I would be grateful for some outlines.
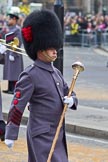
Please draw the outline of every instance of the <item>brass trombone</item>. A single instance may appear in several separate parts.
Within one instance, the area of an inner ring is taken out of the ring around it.
[[[59,136],[60,130],[62,126],[66,111],[67,111],[67,107],[68,107],[66,103],[64,106],[64,107],[63,111],[61,115],[60,120],[58,124],[58,126],[54,137],[50,151],[48,157],[47,162],[51,162],[51,160],[55,147]],[[80,62],[74,62],[76,63],[72,64],[72,67],[74,71],[74,73],[70,88],[69,90],[68,97],[70,97],[74,87],[77,77],[80,72],[84,70],[84,67],[82,63]]]
[[[18,47],[19,45],[19,39],[16,37],[15,36],[12,42],[11,40],[11,42],[7,44],[5,40],[4,39],[0,39],[0,43],[6,46],[7,48],[6,49],[13,52],[26,56],[28,56],[25,51],[24,49]],[[21,50],[19,51],[16,50]],[[21,51],[23,52],[20,52]]]

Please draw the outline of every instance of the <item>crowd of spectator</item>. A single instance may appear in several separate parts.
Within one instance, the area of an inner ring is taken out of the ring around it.
[[[70,26],[70,28],[72,32],[71,33],[73,34],[81,30],[87,30],[89,32],[92,30],[104,30],[108,28],[108,15],[104,15],[99,13],[100,14],[94,15],[88,14],[85,16],[80,16],[76,15],[72,16],[68,13],[66,13],[66,15],[64,17],[64,25],[66,26]],[[75,31],[74,33],[73,31],[74,29]]]
[[[72,15],[68,12],[67,12],[64,17],[64,26],[65,32],[68,28],[68,33],[69,31],[68,36],[69,34],[73,36],[75,37],[73,38],[77,38],[74,36],[76,36],[80,33],[91,33],[96,32],[97,35],[99,35],[99,33],[107,32],[108,30],[108,15],[104,15],[99,13],[99,14],[94,15],[88,14],[85,16]],[[98,38],[99,40],[99,37]]]

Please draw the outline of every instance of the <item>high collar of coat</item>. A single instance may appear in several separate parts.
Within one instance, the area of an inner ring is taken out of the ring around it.
[[[51,62],[44,62],[38,59],[34,62],[34,66],[35,65],[45,70],[52,72],[54,72],[54,70],[53,63]]]

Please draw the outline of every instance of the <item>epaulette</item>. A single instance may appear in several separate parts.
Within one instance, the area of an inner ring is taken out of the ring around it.
[[[26,72],[30,72],[35,66],[36,65],[32,64],[30,65],[27,67],[26,67],[24,71]]]

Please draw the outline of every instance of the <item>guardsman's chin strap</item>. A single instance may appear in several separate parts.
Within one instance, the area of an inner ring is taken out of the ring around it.
[[[43,51],[44,56],[50,61],[53,62],[51,61],[55,61],[55,58],[52,57],[48,55],[49,54],[45,51]]]

